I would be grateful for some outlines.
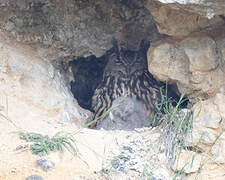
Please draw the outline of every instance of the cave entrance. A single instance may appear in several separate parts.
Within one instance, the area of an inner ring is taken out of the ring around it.
[[[91,108],[91,100],[94,92],[98,85],[102,79],[104,68],[106,63],[105,56],[99,57],[101,58],[96,58],[96,56],[90,56],[88,57],[81,57],[73,60],[69,62],[69,66],[71,66],[72,74],[73,72],[74,81],[71,81],[70,84],[71,91],[74,97],[82,108],[87,109],[91,111],[93,111]]]
[[[148,126],[155,126],[159,124],[159,122],[155,123],[150,123],[147,125],[146,121],[147,117],[153,118],[152,114],[142,115],[146,113],[142,110],[146,108],[149,112],[148,106],[151,111],[158,115],[157,111],[164,111],[166,103],[161,101],[169,100],[172,106],[176,106],[179,101],[180,97],[176,88],[174,85],[166,85],[165,83],[156,81],[152,75],[148,72],[147,65],[147,59],[146,54],[149,47],[146,43],[140,45],[140,49],[137,51],[133,51],[125,49],[119,49],[118,45],[114,43],[113,48],[108,51],[101,57],[97,58],[96,56],[82,57],[70,61],[69,65],[71,68],[75,80],[70,82],[70,87],[74,97],[81,107],[89,110],[94,113],[94,120],[103,115],[107,111],[101,106],[106,106],[108,111],[115,103],[120,101],[121,105],[117,106],[120,110],[113,113],[109,117],[111,118],[110,122],[100,126],[109,131],[115,125],[114,129],[130,130],[132,128]],[[93,97],[96,89],[101,91],[97,98],[97,102],[93,102]],[[121,99],[124,96],[122,92],[124,87],[127,90],[129,98]],[[182,107],[186,107],[188,100],[184,100],[180,105]],[[136,123],[137,119],[142,119],[143,123]],[[158,94],[161,97],[153,97],[158,95],[156,94],[154,89],[158,90]],[[160,110],[156,104],[154,101],[161,104]],[[96,124],[93,125],[92,128],[96,128]],[[134,123],[130,126],[127,126],[127,124]],[[125,62],[121,63],[122,58]],[[134,116],[130,116],[135,113],[137,114]],[[142,102],[143,106],[138,103]],[[136,69],[137,72],[133,73]],[[117,125],[120,124],[121,128]],[[95,103],[101,103],[100,105]],[[154,107],[154,110],[150,109]],[[121,121],[121,123],[117,123],[117,122]],[[148,96],[153,96],[149,98]],[[130,77],[126,75],[130,75]]]

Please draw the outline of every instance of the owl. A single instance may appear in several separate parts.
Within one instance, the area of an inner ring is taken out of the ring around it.
[[[116,99],[121,96],[126,96],[131,97],[136,100],[142,103],[146,111],[150,112],[150,119],[152,119],[156,110],[155,104],[159,101],[160,97],[160,90],[159,86],[157,82],[149,72],[147,68],[147,50],[150,45],[143,41],[141,42],[140,47],[138,51],[134,51],[128,50],[123,48],[119,49],[118,44],[116,40],[114,40],[112,49],[109,50],[106,54],[106,60],[107,62],[103,74],[102,80],[96,89],[92,98],[92,108],[94,112],[94,120],[101,119],[102,115],[112,106],[112,102]],[[90,126],[92,127],[96,126],[96,123],[94,123]]]

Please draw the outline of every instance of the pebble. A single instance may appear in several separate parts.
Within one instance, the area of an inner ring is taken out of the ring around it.
[[[43,159],[42,158],[37,160],[37,165],[41,167],[44,171],[48,171],[53,169],[55,167],[55,163],[49,160]]]
[[[27,176],[26,180],[43,180],[43,178],[41,176],[37,175],[32,175],[28,177]]]

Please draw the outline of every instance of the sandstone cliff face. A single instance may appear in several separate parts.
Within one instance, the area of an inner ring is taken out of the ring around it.
[[[182,39],[177,39],[173,38],[161,41],[158,42],[152,45],[148,52],[149,67],[149,71],[153,73],[157,78],[163,81],[173,82],[176,83],[181,93],[185,93],[192,97],[197,97],[203,99],[215,96],[216,93],[223,92],[225,87],[224,81],[225,76],[224,71],[224,57],[223,55],[224,47],[220,45],[225,42],[223,30],[217,32],[216,36],[211,32],[215,31],[213,29],[209,31],[194,33]],[[221,26],[221,29],[224,29],[224,26]]]
[[[57,121],[63,123],[67,123],[70,121],[75,121],[79,127],[84,123],[83,121],[86,113],[78,110],[81,110],[78,105],[73,99],[70,91],[65,82],[66,82],[60,71],[54,69],[53,65],[41,58],[34,49],[26,45],[11,40],[2,33],[0,35],[0,45],[1,49],[0,56],[1,59],[0,64],[0,74],[1,84],[0,89],[1,99],[8,99],[7,102],[1,101],[1,106],[5,107],[2,112],[10,114],[10,118],[14,119],[29,120],[30,118],[38,120],[45,119],[48,121]],[[7,111],[6,107],[8,107],[9,112],[5,112]]]
[[[18,41],[37,45],[40,51],[40,46],[46,49],[55,48],[59,56],[64,56],[68,55],[77,57],[82,56],[95,55],[99,57],[104,54],[106,50],[110,49],[111,45],[111,40],[113,36],[120,40],[121,44],[125,44],[129,49],[137,49],[141,40],[148,37],[149,40],[156,40],[158,35],[154,21],[149,11],[144,6],[144,1],[113,1],[109,0],[99,1],[75,1],[71,0],[59,1],[44,0],[36,1],[32,1],[20,0],[15,3],[13,0],[2,2],[0,8],[1,13],[0,28],[1,29],[10,33],[8,34]],[[47,56],[48,55],[53,55],[44,49],[43,55]]]
[[[75,179],[80,178],[79,173],[83,174],[87,177],[99,179],[127,178],[125,172],[107,174],[101,174],[103,169],[116,157],[122,157],[115,167],[125,169],[131,179],[145,178],[149,177],[171,179],[176,176],[176,172],[180,171],[185,179],[224,179],[225,159],[224,153],[225,143],[224,131],[225,127],[225,65],[224,2],[219,0],[188,1],[170,0],[106,0],[98,1],[60,0],[56,1],[50,0],[5,0],[0,2],[0,133],[1,144],[0,149],[0,179],[13,179],[18,178],[24,179],[31,173],[40,173],[46,179]],[[73,98],[69,88],[69,82],[72,77],[69,70],[65,71],[63,64],[67,66],[68,61],[75,57],[85,57],[90,55],[101,56],[111,47],[112,36],[118,39],[120,45],[135,51],[142,39],[150,40],[151,44],[148,54],[148,69],[159,80],[177,85],[179,93],[185,93],[193,104],[191,110],[193,114],[193,128],[188,137],[186,148],[182,150],[172,169],[174,174],[170,174],[166,166],[165,147],[159,143],[160,131],[156,130],[145,129],[140,132],[110,132],[84,129],[75,133],[78,147],[81,151],[80,157],[71,160],[71,156],[67,154],[61,159],[56,155],[50,156],[58,165],[53,173],[46,174],[36,169],[33,160],[37,158],[28,152],[17,154],[14,151],[20,140],[8,132],[18,130],[1,115],[9,117],[18,126],[26,130],[52,135],[58,131],[68,131],[72,132],[82,126],[91,116],[90,112],[81,108]],[[140,159],[149,162],[144,164]],[[101,171],[95,175],[93,171]],[[137,173],[142,171],[143,176]],[[29,169],[23,167],[29,165]],[[107,154],[109,159],[105,158]]]
[[[209,17],[207,17],[207,13],[199,13],[203,11],[201,10],[207,9],[207,5],[206,7],[202,5],[202,6],[193,5],[196,9],[192,9],[191,10],[192,4],[183,5],[181,4],[176,3],[166,4],[155,1],[149,0],[146,5],[146,8],[150,11],[154,18],[157,23],[157,27],[160,33],[166,34],[172,36],[179,37],[186,36],[191,33],[194,32],[199,31],[208,27],[210,27],[215,26],[219,24],[223,24],[223,20],[221,17],[213,15]]]
[[[194,12],[204,17],[204,16],[210,19],[217,15],[224,15],[225,13],[224,9],[225,5],[223,1],[219,0],[158,0],[159,2],[164,3],[169,5],[173,5],[170,7],[175,7],[179,6],[182,10],[187,10],[191,12]]]
[[[159,80],[176,84],[180,92],[186,94],[194,104],[192,108],[193,114],[193,128],[188,139],[188,146],[195,147],[195,149],[189,150],[182,150],[180,156],[176,160],[173,166],[173,171],[184,171],[187,175],[187,179],[223,179],[224,165],[224,121],[224,107],[225,103],[224,94],[225,83],[223,45],[225,40],[224,31],[223,32],[224,26],[208,29],[196,33],[192,33],[182,38],[171,37],[152,44],[148,52],[148,63],[149,71]],[[201,169],[201,173],[197,173]]]

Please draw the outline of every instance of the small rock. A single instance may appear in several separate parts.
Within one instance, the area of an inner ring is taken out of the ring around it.
[[[153,178],[152,176],[150,180],[159,180],[159,179],[153,176]]]
[[[78,174],[74,176],[73,179],[74,180],[90,180],[84,175],[80,175]]]
[[[12,168],[10,172],[12,173],[16,173],[16,168]]]
[[[217,163],[220,164],[224,164],[225,162],[225,155],[224,157],[225,151],[225,144],[224,139],[225,135],[221,135],[214,145],[213,146],[211,150],[212,156],[212,160]]]
[[[43,159],[38,159],[37,161],[37,165],[41,167],[44,171],[48,171],[54,168],[55,167],[55,163],[49,160]]]
[[[41,176],[37,175],[32,175],[28,177],[27,176],[26,180],[43,180],[43,178]]]
[[[173,170],[175,171],[179,171],[181,170],[187,174],[193,173],[198,171],[201,165],[202,160],[202,156],[201,155],[194,152],[188,151],[183,150],[177,158],[175,162],[172,167]]]
[[[216,139],[218,134],[217,129],[221,127],[221,123],[222,119],[221,114],[217,105],[214,104],[214,100],[212,99],[207,99],[209,100],[201,101],[199,102],[194,105],[192,109],[193,109],[193,121],[192,140],[191,138],[192,143],[197,144],[201,141],[202,142],[204,142],[206,144],[212,144],[215,140]]]

